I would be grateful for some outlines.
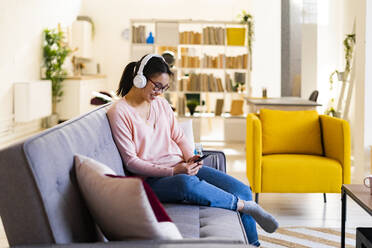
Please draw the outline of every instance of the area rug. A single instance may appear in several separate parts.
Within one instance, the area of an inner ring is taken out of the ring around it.
[[[281,248],[285,247],[298,248],[329,248],[340,247],[340,239],[341,235],[340,228],[327,228],[305,227],[284,227],[278,229],[275,233],[271,234],[266,233],[262,229],[258,228],[259,239],[261,244],[261,248]],[[355,247],[355,229],[347,229],[345,243],[347,248],[351,248]]]

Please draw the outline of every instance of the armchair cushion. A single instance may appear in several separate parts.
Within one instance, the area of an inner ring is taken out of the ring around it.
[[[262,123],[262,144],[263,154],[283,154],[287,153],[298,154],[305,154],[322,155],[323,151],[321,139],[321,132],[318,113],[315,111],[285,111],[262,109],[260,112],[260,119]]]
[[[314,193],[319,192],[336,193],[340,192],[342,181],[342,165],[337,160],[321,156],[294,154],[277,154],[273,155],[267,155],[262,157],[262,192],[291,193]]]

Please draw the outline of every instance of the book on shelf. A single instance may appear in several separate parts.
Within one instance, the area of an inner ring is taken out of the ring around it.
[[[218,45],[224,45],[225,43],[225,29],[221,27],[204,27],[203,30],[202,37],[203,35],[203,44]]]
[[[223,92],[222,80],[219,78],[214,77],[213,74],[198,73],[192,73],[187,77],[181,78],[179,82],[179,89],[180,91],[209,92]]]
[[[226,56],[225,58],[225,62],[226,68],[231,69],[245,69],[247,68],[247,64],[248,54],[241,54],[243,55],[233,56]]]
[[[201,44],[201,38],[202,34],[197,32],[191,31],[184,31],[179,34],[180,44]]]
[[[184,77],[180,79],[179,82],[179,90],[182,91],[187,91],[188,79],[187,77]]]
[[[221,115],[223,111],[224,99],[218,99],[216,100],[215,111],[215,116],[221,116]]]
[[[217,78],[217,86],[218,92],[223,92],[224,90],[222,85],[222,81],[221,78]]]
[[[221,69],[223,68],[224,60],[224,55],[222,54],[217,55],[219,56],[209,56],[205,54],[204,55],[202,59],[202,67],[205,68],[217,68]]]
[[[178,96],[177,107],[177,112],[179,116],[184,116],[185,114],[185,105],[186,107],[185,100],[186,102],[185,97],[186,96],[180,96],[179,98]]]
[[[231,104],[230,115],[235,116],[243,115],[244,114],[243,109],[244,100],[240,99],[236,99],[232,100]]]
[[[132,43],[146,43],[145,30],[145,26],[143,25],[139,25],[141,26],[132,26]]]
[[[225,76],[225,88],[227,92],[236,92],[236,90],[234,89],[232,80],[230,76],[231,75],[227,73]]]
[[[197,56],[192,56],[182,55],[181,58],[181,67],[188,68],[199,68],[200,66],[200,58]]]

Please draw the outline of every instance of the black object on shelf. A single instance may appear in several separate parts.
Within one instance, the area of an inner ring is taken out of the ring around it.
[[[358,227],[356,233],[356,248],[372,248],[372,228],[366,227],[368,228],[362,227]]]

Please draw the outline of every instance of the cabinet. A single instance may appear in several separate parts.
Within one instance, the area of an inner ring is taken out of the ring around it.
[[[101,91],[105,89],[105,80],[103,75],[100,79],[98,76],[93,77],[85,76],[81,76],[67,79],[62,82],[63,86],[63,95],[61,101],[57,103],[57,111],[60,120],[67,120],[76,117],[93,109],[97,106],[90,104],[90,99],[94,97],[92,94],[93,91]]]
[[[172,70],[174,74],[174,79],[169,90],[164,95],[177,111],[179,117],[190,116],[187,106],[187,100],[195,99],[200,103],[197,108],[198,116],[220,115],[225,118],[230,116],[232,101],[244,101],[244,96],[249,96],[251,92],[251,77],[249,53],[246,37],[246,27],[238,22],[230,21],[177,20],[147,19],[131,19],[132,30],[131,36],[131,60],[134,61],[149,53],[161,54],[167,50],[175,55],[175,64]],[[146,39],[151,31],[154,36],[155,44],[145,44]],[[243,116],[248,110],[246,104],[234,105],[243,107]],[[240,114],[241,111],[234,111]]]

